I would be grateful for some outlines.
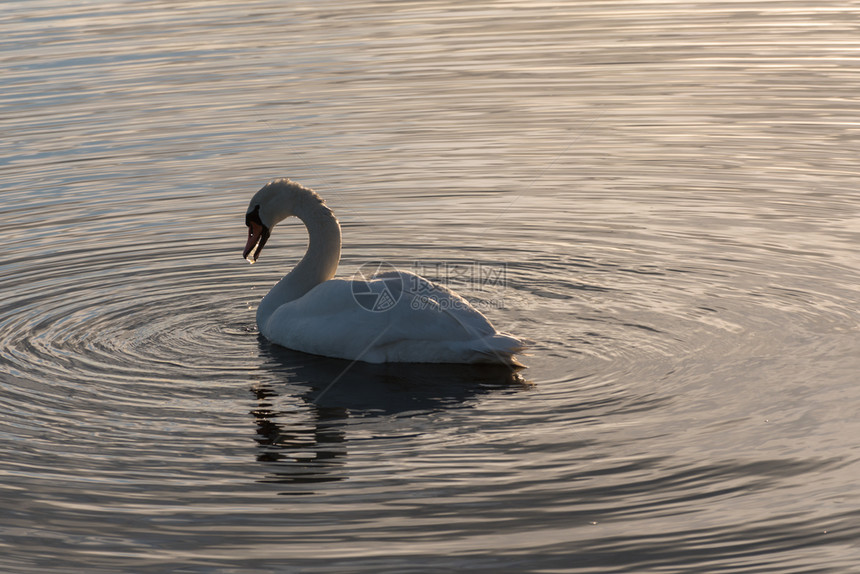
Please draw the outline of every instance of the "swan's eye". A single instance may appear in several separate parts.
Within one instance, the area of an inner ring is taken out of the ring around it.
[[[251,227],[252,222],[253,223],[263,226],[263,224],[259,214],[260,206],[256,205],[253,210],[249,211],[246,215],[245,222],[246,226]]]

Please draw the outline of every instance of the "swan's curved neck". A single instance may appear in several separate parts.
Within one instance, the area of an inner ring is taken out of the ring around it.
[[[308,249],[301,261],[263,298],[257,311],[257,324],[264,331],[264,325],[279,306],[301,297],[317,285],[334,277],[339,261],[341,249],[341,232],[339,223],[330,209],[314,194],[310,195],[293,204],[290,211],[304,223],[308,231],[309,238]]]

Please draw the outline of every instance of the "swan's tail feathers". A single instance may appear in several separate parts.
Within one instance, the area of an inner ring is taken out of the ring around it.
[[[527,348],[528,342],[504,333],[495,333],[479,340],[474,349],[478,355],[479,362],[507,364],[512,366],[523,367],[524,365],[518,361],[514,355],[522,352]]]

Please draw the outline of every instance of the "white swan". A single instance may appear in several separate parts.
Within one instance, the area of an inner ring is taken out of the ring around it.
[[[512,336],[498,332],[483,315],[453,291],[408,272],[390,271],[365,280],[333,279],[340,259],[341,232],[339,223],[322,198],[313,191],[287,179],[278,179],[267,184],[252,197],[245,217],[249,233],[243,256],[252,263],[257,259],[275,224],[293,215],[305,222],[309,236],[309,245],[305,255],[292,271],[279,281],[261,301],[256,314],[259,330],[269,341],[291,349],[319,355],[374,363],[397,362],[446,363],[495,363],[519,365],[513,355],[524,348],[524,342]]]

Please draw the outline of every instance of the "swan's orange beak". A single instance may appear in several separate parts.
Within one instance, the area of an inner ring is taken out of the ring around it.
[[[253,264],[257,259],[269,236],[269,230],[263,225],[254,221],[248,221],[248,239],[243,253],[243,257]]]

